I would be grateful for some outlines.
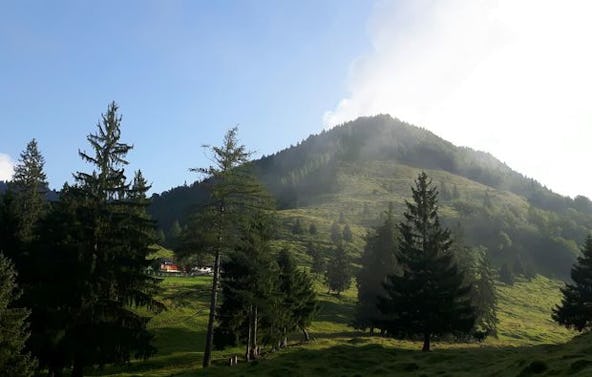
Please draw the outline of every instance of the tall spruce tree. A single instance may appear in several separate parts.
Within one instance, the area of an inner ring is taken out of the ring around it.
[[[437,201],[438,192],[424,171],[415,179],[415,185],[412,189],[413,202],[406,201],[407,210],[403,213],[405,220],[399,224],[399,246],[398,259],[403,273],[390,275],[384,287],[387,295],[379,299],[378,308],[386,315],[390,316],[390,320],[385,324],[392,335],[412,336],[422,335],[423,339],[423,351],[429,351],[432,337],[442,334],[453,333],[467,333],[472,329],[475,321],[475,311],[471,304],[470,287],[464,284],[464,277],[457,267],[450,248],[452,243],[449,230],[442,228],[439,221]]]
[[[383,224],[377,227],[366,236],[366,244],[361,259],[361,268],[358,272],[357,277],[358,299],[354,321],[354,327],[365,330],[369,328],[372,335],[375,328],[382,328],[382,323],[386,318],[377,308],[378,297],[386,295],[383,286],[386,281],[388,275],[394,274],[397,270],[397,261],[396,257],[397,249],[397,233],[392,210],[392,203],[388,210]]]
[[[43,298],[33,309],[35,343],[43,356],[42,360],[52,373],[59,375],[64,367],[72,367],[72,377],[82,376],[85,368],[116,362],[128,362],[131,357],[146,358],[156,351],[150,343],[152,336],[146,327],[149,318],[136,311],[133,307],[143,307],[155,313],[164,308],[154,297],[159,280],[146,274],[150,262],[146,259],[155,240],[155,224],[146,213],[148,202],[145,195],[148,188],[139,172],[133,185],[127,183],[125,174],[126,154],[133,147],[120,141],[120,118],[116,103],[111,103],[97,126],[97,133],[87,136],[94,153],[80,152],[80,156],[95,167],[91,173],[79,172],[75,174],[76,186],[63,188],[60,200],[42,227],[39,243],[45,263],[43,269],[38,269],[40,280],[48,284],[37,284],[34,296]],[[59,336],[48,342],[47,338]],[[49,325],[42,322],[49,319]]]
[[[10,258],[19,272],[18,277],[18,284],[25,290],[29,284],[35,281],[34,273],[31,269],[34,256],[32,243],[36,235],[36,226],[47,211],[49,207],[45,197],[47,190],[46,176],[43,170],[44,159],[38,149],[35,139],[33,139],[22,153],[16,166],[13,181],[9,183],[7,192],[0,199],[0,250]]]
[[[18,271],[17,282],[23,293],[15,304],[33,310],[36,302],[42,301],[43,297],[36,296],[33,292],[35,287],[40,285],[38,271],[45,267],[37,252],[38,226],[43,220],[49,207],[45,199],[47,188],[46,176],[43,170],[44,160],[37,147],[37,142],[33,139],[21,154],[19,162],[15,168],[14,180],[8,184],[8,190],[0,197],[0,252],[9,257]],[[34,330],[34,312],[28,317],[31,324],[31,329]],[[35,351],[31,345],[34,336],[28,339],[28,349]],[[38,358],[38,353],[34,353]]]
[[[21,308],[14,307],[13,305],[20,295],[16,285],[16,273],[11,262],[4,256],[0,252],[0,375],[14,377],[29,377],[33,375],[37,362],[24,349],[26,340],[29,336],[28,325],[26,321],[29,314],[28,310]]]
[[[592,235],[589,234],[582,249],[582,255],[577,259],[577,263],[572,267],[571,274],[572,283],[568,283],[565,287],[561,289],[563,295],[562,302],[553,311],[553,319],[560,324],[568,328],[576,330],[580,332],[592,329]]]
[[[126,155],[134,147],[121,141],[121,117],[118,113],[118,106],[112,101],[97,127],[97,133],[89,135],[87,139],[91,145],[93,153],[79,152],[81,158],[95,166],[92,173],[79,172],[74,175],[85,200],[82,210],[86,239],[82,240],[81,248],[92,287],[88,298],[92,304],[81,307],[81,320],[74,329],[74,339],[88,347],[79,347],[73,354],[73,376],[82,375],[83,367],[114,362],[126,362],[133,356],[147,358],[156,350],[150,343],[152,336],[146,328],[149,317],[140,315],[130,308],[135,306],[144,307],[154,312],[161,311],[165,307],[154,298],[159,280],[148,275],[146,271],[150,264],[147,258],[155,241],[155,223],[147,215],[146,193],[149,188],[139,172],[132,186],[127,182],[124,168],[127,164]]]

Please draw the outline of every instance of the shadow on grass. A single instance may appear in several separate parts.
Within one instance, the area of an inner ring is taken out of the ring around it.
[[[267,376],[271,377],[316,376],[330,377],[335,376],[359,377],[364,376],[428,376],[461,377],[476,376],[499,377],[523,377],[544,375],[585,377],[592,375],[592,357],[582,351],[589,347],[592,336],[587,336],[584,341],[577,340],[563,345],[542,345],[530,347],[498,347],[467,345],[467,346],[436,343],[436,350],[429,352],[420,352],[420,342],[417,350],[402,349],[383,345],[352,342],[355,338],[350,340],[348,344],[341,344],[327,348],[319,349],[297,346],[281,352],[267,354],[263,359],[247,364],[243,362],[236,367],[216,366],[205,371],[198,371],[197,376]]]
[[[201,360],[202,354],[197,352],[192,353],[181,353],[167,356],[157,355],[146,360],[136,360],[124,365],[110,365],[101,369],[86,370],[84,375],[93,376],[104,376],[121,374],[132,375],[136,373],[140,376],[152,375],[161,369],[165,371],[163,375],[167,375],[166,371],[170,371],[171,376],[183,370],[194,368],[198,365]]]
[[[135,360],[127,364],[119,365],[110,365],[101,369],[87,370],[88,375],[98,376],[123,374],[128,375],[133,375],[137,373],[141,376],[151,375],[157,371],[164,371],[167,376],[166,371],[171,370],[171,375],[178,369],[184,370],[197,367],[201,361],[205,339],[205,333],[181,328],[159,328],[153,330],[155,337],[154,345],[157,347],[157,354],[146,360]]]
[[[151,330],[155,337],[155,346],[157,347],[159,356],[165,356],[173,353],[184,352],[203,352],[205,341],[205,332],[183,328],[164,327]]]
[[[369,337],[352,338],[334,346],[318,349],[314,343],[307,345],[294,345],[283,351],[267,354],[261,359],[247,364],[240,359],[238,367],[227,367],[225,357],[237,352],[216,353],[213,366],[205,371],[198,368],[202,353],[196,352],[177,353],[167,356],[159,355],[151,359],[126,366],[114,366],[88,374],[94,376],[121,374],[128,376],[192,377],[197,376],[222,377],[256,376],[283,377],[310,376],[336,377],[389,376],[424,376],[460,377],[477,376],[494,377],[569,376],[586,377],[592,375],[592,358],[589,353],[592,336],[587,335],[562,345],[542,345],[530,347],[500,347],[437,343],[434,351],[426,353],[419,351],[421,344],[417,343],[417,350],[405,349],[386,345],[371,343],[374,339]]]
[[[311,331],[310,334],[312,340],[329,339],[344,338],[348,338],[359,339],[363,340],[362,335],[363,337],[364,333],[360,331],[354,330],[349,331],[325,332],[317,332]]]

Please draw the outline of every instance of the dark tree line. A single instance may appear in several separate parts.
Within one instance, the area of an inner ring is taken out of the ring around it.
[[[49,203],[45,199],[47,184],[43,167],[44,161],[34,140],[28,144],[15,170],[14,179],[1,199],[0,228],[3,232],[0,243],[0,250],[14,262],[18,275],[17,282],[24,293],[15,304],[30,309],[30,336],[26,346],[39,361],[39,367],[48,371],[50,376],[60,376],[68,369],[73,377],[81,376],[88,367],[128,361],[132,358],[147,358],[155,352],[146,324],[149,318],[140,314],[133,308],[144,307],[154,314],[165,307],[154,298],[159,281],[146,273],[150,262],[146,259],[155,240],[155,224],[147,213],[148,201],[145,195],[149,187],[139,170],[131,180],[126,174],[127,154],[133,147],[121,141],[121,120],[116,103],[111,103],[97,126],[97,131],[87,137],[92,152],[79,152],[81,158],[92,166],[91,171],[74,173],[74,185],[65,184],[57,201]]]

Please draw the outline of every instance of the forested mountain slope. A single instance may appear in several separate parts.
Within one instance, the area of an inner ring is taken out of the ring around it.
[[[291,226],[297,218],[318,225],[321,236],[326,238],[331,224],[338,219],[351,225],[357,238],[363,236],[365,228],[373,224],[390,203],[394,203],[395,213],[400,214],[404,201],[409,197],[412,181],[420,170],[425,170],[439,187],[441,212],[444,220],[468,246],[485,246],[496,265],[508,264],[518,273],[539,273],[567,279],[570,267],[578,253],[578,246],[592,227],[592,202],[585,197],[569,198],[554,193],[539,183],[516,172],[489,154],[462,147],[458,147],[426,130],[405,123],[386,115],[361,118],[310,137],[297,145],[254,161],[255,171],[275,197],[286,225]],[[167,235],[171,235],[173,225],[178,222],[182,225],[190,208],[205,198],[205,193],[197,182],[190,186],[181,186],[153,197],[152,212]],[[362,242],[354,242],[351,250],[355,254]]]

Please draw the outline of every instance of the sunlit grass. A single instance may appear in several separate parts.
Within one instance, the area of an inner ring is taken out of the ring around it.
[[[328,294],[320,279],[316,283],[321,309],[310,330],[312,341],[302,345],[302,334],[293,334],[290,347],[279,352],[266,354],[262,360],[249,364],[241,363],[236,367],[226,367],[226,360],[232,355],[241,356],[244,351],[240,348],[214,352],[214,367],[202,372],[200,367],[203,351],[211,277],[168,277],[163,281],[161,298],[169,310],[154,317],[148,325],[155,335],[155,344],[160,351],[147,361],[135,361],[126,366],[110,366],[102,370],[91,371],[94,376],[115,377],[150,376],[158,377],[221,376],[398,376],[530,376],[530,364],[537,360],[544,364],[546,375],[573,376],[592,376],[592,338],[588,335],[569,342],[574,334],[553,323],[550,317],[551,308],[560,301],[559,287],[562,283],[539,276],[531,281],[519,281],[514,286],[498,285],[499,299],[499,339],[489,338],[483,343],[452,343],[435,340],[432,353],[426,354],[420,352],[420,342],[368,336],[348,326],[352,319],[356,297],[355,285],[340,295]],[[543,367],[535,362],[534,369]]]

